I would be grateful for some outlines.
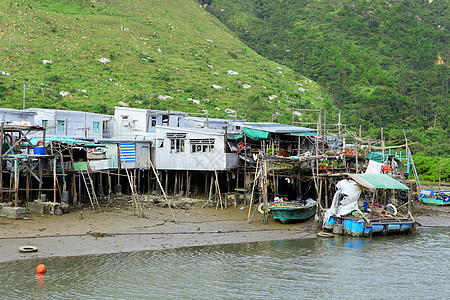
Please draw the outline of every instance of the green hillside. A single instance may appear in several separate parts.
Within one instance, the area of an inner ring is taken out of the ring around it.
[[[292,118],[291,107],[331,107],[331,98],[327,92],[315,83],[288,68],[260,56],[240,41],[218,20],[199,6],[194,0],[129,1],[109,0],[74,1],[64,0],[18,0],[0,2],[0,107],[22,109],[24,81],[26,85],[26,107],[34,107],[82,110],[103,113],[111,113],[114,106],[127,105],[131,107],[179,110],[191,112],[201,112],[206,109],[211,116],[222,117],[234,114],[233,110],[239,107],[238,117],[246,116],[248,120],[270,120],[274,112],[281,115],[275,120],[288,122]]]
[[[290,67],[326,88],[333,96],[333,103],[344,111],[344,122],[356,128],[361,124],[364,133],[380,137],[380,127],[384,127],[385,137],[393,143],[404,143],[403,129],[405,129],[410,140],[419,141],[414,150],[432,156],[450,156],[450,105],[448,92],[449,66],[450,17],[448,0],[394,0],[390,1],[380,0],[337,1],[327,0],[304,1],[300,0],[208,0],[199,2],[206,4],[205,8],[228,26],[239,38],[256,51],[267,58]]]

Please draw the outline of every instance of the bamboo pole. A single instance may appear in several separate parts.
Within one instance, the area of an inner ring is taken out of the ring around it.
[[[264,172],[263,179],[263,196],[264,218],[264,222],[267,223],[268,219],[268,206],[267,187],[267,179],[268,181],[267,174],[268,174],[267,169],[267,163],[268,162],[264,161],[263,166],[263,174]]]
[[[1,145],[0,156],[0,200],[3,200],[3,191],[2,193],[3,187],[3,141],[5,140],[4,133],[5,115],[4,113],[3,115],[3,122],[1,123],[0,134]]]
[[[132,176],[130,174],[126,165],[125,161],[123,157],[122,151],[119,151],[120,156],[124,163],[123,162],[124,167],[130,186],[132,192],[133,204],[133,208],[135,215],[137,210],[138,217],[144,217],[143,212],[142,206],[141,206],[139,201],[137,200],[136,193],[136,186],[134,185],[134,181]]]
[[[168,206],[173,218],[174,223],[177,224],[179,223],[177,221],[175,215],[170,205],[170,201],[169,201],[160,181],[158,175],[154,166],[150,158],[148,158],[149,161],[151,165],[153,171],[156,177],[156,179],[161,190],[164,196],[164,198]]]
[[[19,184],[19,177],[18,158],[14,159],[14,184],[15,198],[14,202],[16,207],[18,206],[18,202]]]
[[[251,212],[251,209],[253,201],[254,191],[256,183],[259,177],[259,167],[260,161],[259,156],[257,160],[257,161],[255,177],[253,183],[251,195],[249,207],[248,218],[248,224],[251,220],[250,216]]]

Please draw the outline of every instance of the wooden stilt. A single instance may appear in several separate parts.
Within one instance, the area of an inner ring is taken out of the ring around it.
[[[169,173],[167,170],[165,173],[164,171],[165,179],[165,185],[164,190],[168,192],[166,193],[169,193],[168,185]]]
[[[174,195],[175,197],[178,193],[178,171],[175,171],[174,187]]]
[[[107,172],[108,178],[108,204],[111,204],[111,178],[109,168]]]
[[[29,172],[26,176],[26,202],[30,202],[30,185],[31,175]]]
[[[14,159],[14,184],[15,198],[14,202],[16,207],[18,206],[19,192],[19,176],[18,159]]]
[[[189,197],[190,197],[190,173],[187,169],[186,174],[186,196]]]

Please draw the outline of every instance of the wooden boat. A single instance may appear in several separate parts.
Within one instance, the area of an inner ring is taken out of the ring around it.
[[[279,220],[284,224],[289,222],[293,222],[305,220],[309,218],[314,215],[316,210],[317,202],[310,198],[305,201],[284,201],[274,202],[273,205],[269,206],[269,211],[271,211],[275,220]]]
[[[427,190],[423,190],[420,194],[420,198],[423,203],[429,205],[450,205],[450,191],[441,191]]]

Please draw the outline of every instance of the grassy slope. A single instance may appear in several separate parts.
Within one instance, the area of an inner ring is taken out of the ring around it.
[[[0,71],[7,72],[12,76],[0,75],[0,107],[22,108],[23,82],[27,85],[26,91],[27,107],[59,108],[100,112],[110,112],[120,100],[134,107],[149,108],[168,109],[196,112],[206,109],[214,116],[224,117],[226,108],[235,109],[240,106],[248,106],[239,110],[239,115],[246,113],[250,120],[270,120],[273,109],[279,109],[284,115],[279,120],[290,120],[289,108],[329,105],[329,97],[313,82],[276,63],[263,58],[239,41],[216,19],[206,12],[193,0],[153,0],[149,1],[129,0],[64,1],[46,0],[37,1],[19,0],[15,4],[0,2]],[[153,94],[170,96],[174,99],[160,100]],[[297,84],[302,84],[307,91],[299,93]],[[227,75],[227,70],[237,71],[240,75]],[[108,58],[110,63],[100,63],[99,58]],[[189,98],[202,101],[199,105],[187,100]],[[61,90],[71,93],[64,97],[60,95]],[[43,64],[43,60],[51,60],[53,64]],[[224,89],[212,89],[213,83]],[[252,88],[244,89],[242,84],[249,84]],[[272,101],[268,100],[270,95],[278,96]]]

